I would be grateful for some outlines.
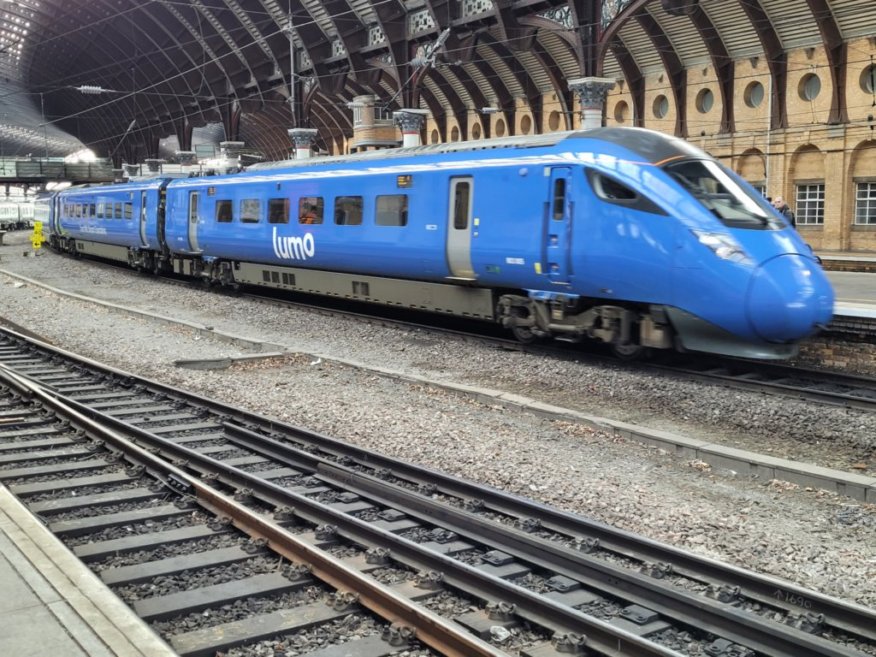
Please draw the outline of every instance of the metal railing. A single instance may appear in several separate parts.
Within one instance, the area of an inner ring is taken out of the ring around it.
[[[113,171],[111,161],[105,160],[83,163],[66,163],[61,160],[38,158],[0,158],[0,181],[26,180],[43,179],[47,180],[90,181],[113,181]]]

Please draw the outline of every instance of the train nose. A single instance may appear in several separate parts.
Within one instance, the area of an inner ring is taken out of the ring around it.
[[[769,260],[759,267],[753,277],[747,300],[747,310],[749,321],[757,335],[768,342],[784,342],[803,338],[813,333],[816,328],[827,325],[833,315],[834,293],[832,287],[821,268],[809,258],[794,254],[787,254]]]

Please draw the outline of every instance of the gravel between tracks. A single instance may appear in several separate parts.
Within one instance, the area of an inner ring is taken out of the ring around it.
[[[445,381],[503,389],[584,412],[712,440],[776,456],[832,466],[859,461],[871,469],[876,463],[876,418],[871,414],[669,379],[618,368],[555,361],[434,336],[425,332],[382,327],[165,284],[130,272],[99,268],[45,251],[38,258],[24,256],[27,233],[7,234],[8,245],[0,248],[0,267],[66,290],[214,327],[235,334],[285,345],[295,355],[218,370],[195,371],[174,367],[174,360],[242,355],[238,348],[182,328],[133,317],[50,293],[0,275],[0,315],[63,347],[114,366],[392,455],[523,495],[725,561],[790,580],[819,591],[876,607],[876,508],[818,490],[804,490],[790,484],[749,479],[569,423],[549,421],[529,413],[487,405],[444,389],[392,379],[367,370],[369,364]],[[331,356],[356,361],[367,367],[356,368],[331,362]]]

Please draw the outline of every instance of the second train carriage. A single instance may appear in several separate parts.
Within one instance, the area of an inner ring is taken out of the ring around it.
[[[157,270],[164,268],[228,285],[251,284],[346,297],[500,321],[522,339],[550,336],[573,340],[591,337],[610,343],[621,353],[632,354],[644,347],[679,348],[768,358],[792,356],[795,343],[829,321],[833,305],[833,290],[801,239],[752,188],[705,153],[678,139],[642,129],[606,128],[591,131],[375,152],[272,165],[233,175],[88,188],[60,192],[59,245]]]

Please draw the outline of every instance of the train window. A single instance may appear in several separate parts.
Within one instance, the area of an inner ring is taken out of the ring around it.
[[[652,201],[624,184],[614,179],[593,170],[588,170],[587,175],[592,188],[596,195],[602,200],[608,203],[655,214],[666,215],[664,211]]]
[[[233,219],[233,215],[232,200],[218,200],[216,202],[215,217],[217,222],[222,223],[230,223]]]
[[[102,203],[102,202],[97,204],[97,215],[96,213],[97,218],[104,218],[105,214],[105,203]]]
[[[408,215],[408,199],[407,195],[402,194],[400,195],[379,195],[376,199],[376,225],[385,226],[406,226]]]
[[[130,202],[124,202],[124,219],[129,220],[133,219],[133,204]]]
[[[716,162],[709,160],[687,160],[666,165],[664,169],[673,179],[702,205],[728,226],[762,228],[784,226],[774,217],[774,213],[768,211],[765,199],[755,192],[740,184],[730,172]]]
[[[121,202],[117,202],[116,204],[115,202],[114,215],[115,219],[121,219],[123,218],[122,207],[123,204]]]
[[[289,224],[290,199],[286,198],[273,198],[268,200],[268,221],[272,224]]]
[[[562,220],[565,215],[566,185],[566,178],[558,178],[554,181],[552,218],[556,220]]]
[[[363,214],[363,197],[359,196],[340,196],[335,198],[334,217],[334,222],[338,225],[361,225]]]
[[[637,196],[635,192],[629,188],[615,180],[606,176],[596,173],[592,173],[590,177],[591,183],[595,192],[601,199],[610,201],[619,200],[634,200]]]
[[[470,198],[470,183],[466,181],[456,183],[454,189],[455,193],[453,214],[453,229],[464,230],[468,229]]]
[[[324,213],[324,199],[321,197],[302,197],[299,201],[299,222],[302,224],[322,224]]]
[[[260,220],[261,204],[259,199],[242,199],[240,202],[240,219],[242,223],[258,223]]]
[[[92,203],[88,205],[89,213],[89,217],[93,217],[92,218],[96,216],[96,204]]]

